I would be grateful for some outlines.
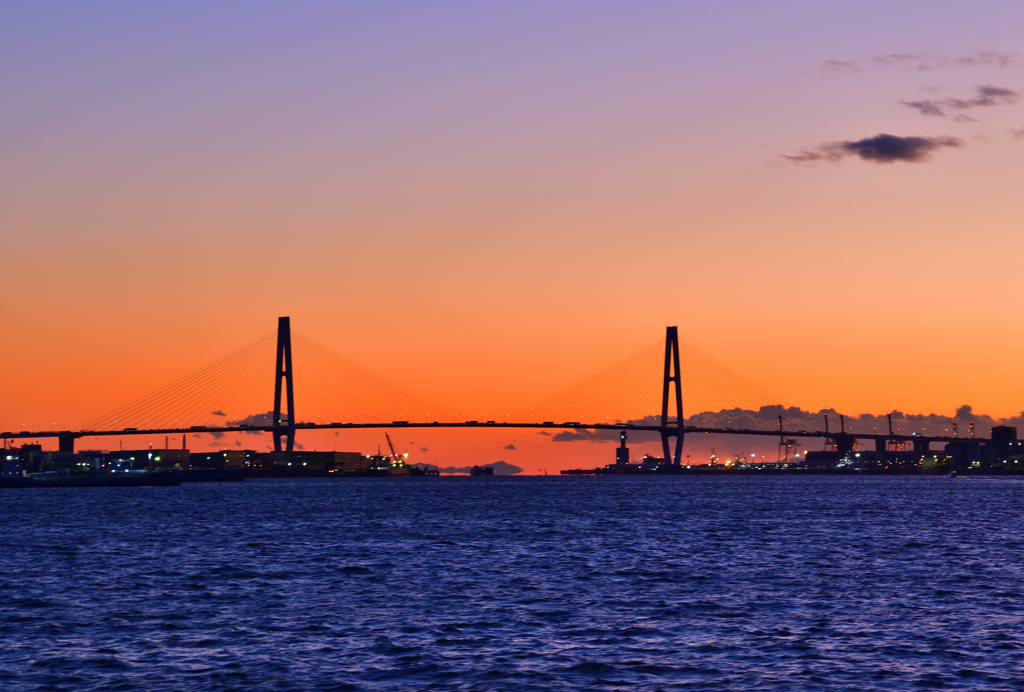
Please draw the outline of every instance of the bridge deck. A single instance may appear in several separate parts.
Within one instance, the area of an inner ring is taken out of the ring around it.
[[[491,421],[433,422],[392,421],[377,423],[361,423],[295,424],[295,430],[318,430],[395,428],[495,428],[516,429],[593,430],[642,431],[659,433],[663,431],[671,433],[678,429],[674,426],[601,423],[564,422],[520,423]],[[969,438],[912,434],[864,433],[825,431],[788,430],[783,429],[765,430],[684,426],[684,434],[713,434],[834,439],[842,438],[909,441],[949,442],[956,440],[986,441],[986,438]],[[69,438],[146,435],[204,433],[271,432],[285,430],[288,426],[238,426],[216,427],[193,426],[185,428],[131,429],[95,431],[70,431],[0,432],[0,439],[48,438],[59,437]]]

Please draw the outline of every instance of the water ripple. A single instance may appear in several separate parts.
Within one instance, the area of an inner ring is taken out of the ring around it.
[[[1024,485],[1014,479],[876,478],[437,478],[253,481],[226,487],[0,490],[6,530],[0,545],[0,685],[6,690],[237,690],[564,690],[591,689],[893,690],[932,689],[1008,690],[1024,688],[1023,526]]]

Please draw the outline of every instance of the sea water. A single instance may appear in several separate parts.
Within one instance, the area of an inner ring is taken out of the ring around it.
[[[473,477],[266,480],[161,488],[0,489],[0,690],[568,690],[591,689],[877,690],[932,689],[1008,690],[1024,688],[1024,480],[924,477]]]

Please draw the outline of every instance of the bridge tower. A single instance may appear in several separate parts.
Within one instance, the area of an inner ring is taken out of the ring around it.
[[[64,453],[73,454],[74,452],[74,445],[77,435],[71,434],[62,434],[58,436],[59,451]]]
[[[680,466],[684,435],[684,423],[681,386],[679,344],[677,326],[669,326],[666,334],[663,389],[663,396],[660,432],[662,441],[664,457],[667,463],[670,459],[673,466]],[[674,401],[675,405],[675,423],[670,422],[669,417],[670,384],[675,383]],[[674,454],[670,448],[669,437],[675,437]]]
[[[288,316],[279,318],[277,345],[274,406],[272,423],[274,427],[273,434],[275,452],[282,452],[281,437],[287,436],[286,453],[291,454],[294,447],[295,425],[292,353],[290,335],[290,320]],[[285,379],[285,392],[287,408],[287,417],[282,417],[282,379]]]

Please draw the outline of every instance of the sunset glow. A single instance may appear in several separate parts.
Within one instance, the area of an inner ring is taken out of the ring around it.
[[[954,414],[961,405],[998,420],[1021,415],[1024,374],[1017,352],[1024,336],[1017,266],[1024,247],[1024,53],[1019,51],[1024,5],[993,2],[983,13],[964,3],[858,3],[843,6],[790,2],[752,5],[746,3],[430,5],[248,5],[195,6],[6,4],[0,10],[0,206],[3,244],[0,430],[75,430],[255,342],[287,314],[302,337],[465,419],[503,420],[658,342],[676,324],[682,339],[792,407],[858,414]],[[613,443],[555,442],[533,431],[409,431],[395,438],[418,461],[454,466],[503,460],[532,473],[613,462]],[[307,448],[375,452],[383,433],[344,430],[296,438]],[[238,418],[273,408],[238,395]],[[331,394],[304,391],[298,415],[315,415],[311,401]],[[266,449],[270,435],[240,435],[241,446]],[[635,418],[625,397],[603,415]],[[272,390],[272,343],[264,381],[245,385]],[[654,372],[649,397],[660,407],[661,372]],[[709,445],[688,438],[686,450],[706,457]],[[194,444],[236,443],[207,436]],[[745,451],[741,440],[718,454]],[[337,367],[324,355],[318,373]],[[106,438],[79,446],[118,444]]]

